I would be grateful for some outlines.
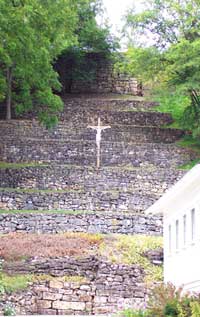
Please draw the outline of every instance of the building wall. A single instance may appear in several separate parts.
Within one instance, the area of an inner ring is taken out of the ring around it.
[[[182,195],[182,200],[181,209],[178,208],[176,213],[170,214],[165,216],[164,224],[164,234],[165,256],[165,263],[164,270],[165,282],[171,282],[177,286],[184,286],[184,290],[195,291],[200,291],[200,232],[199,228],[200,224],[200,201],[195,201],[188,206],[186,206],[187,202],[184,199],[184,192]],[[192,218],[191,213],[194,208],[195,212],[195,219],[193,223]],[[170,233],[169,226],[171,226],[171,240],[170,237]],[[171,248],[170,245],[170,239],[171,241]]]

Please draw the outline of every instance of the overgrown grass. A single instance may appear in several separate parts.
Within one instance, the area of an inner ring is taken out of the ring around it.
[[[103,236],[100,234],[81,233],[66,232],[52,235],[44,233],[45,234],[23,233],[15,233],[5,234],[1,236],[0,243],[1,256],[5,261],[9,262],[13,262],[27,260],[31,258],[51,258],[71,256],[72,258],[77,257],[83,258],[89,254],[95,254],[97,250],[103,241]]]
[[[193,160],[188,163],[184,164],[180,166],[179,165],[179,169],[188,171],[188,170],[192,169],[195,165],[200,164],[200,157],[199,159]]]
[[[182,121],[183,114],[186,108],[189,106],[190,102],[189,98],[187,96],[183,96],[178,94],[169,94],[163,95],[164,94],[161,95],[156,97],[156,101],[160,104],[158,106],[153,108],[156,112],[157,111],[164,113],[169,113],[171,114],[173,119],[175,120],[174,127],[178,128],[182,128],[181,119]]]
[[[9,275],[5,273],[1,273],[0,285],[2,288],[3,292],[10,294],[15,292],[22,291],[28,288],[30,284],[35,283],[47,282],[54,281],[58,281],[62,282],[80,284],[88,281],[87,280],[86,278],[82,276],[70,276],[54,277],[50,275],[44,274],[39,275],[33,274]]]
[[[147,284],[148,283],[154,281],[163,281],[163,268],[159,266],[152,264],[145,255],[146,252],[150,250],[155,250],[163,247],[163,239],[160,237],[149,236],[139,235],[130,236],[124,235],[116,235],[112,242],[106,241],[104,245],[101,246],[101,251],[103,255],[108,257],[112,262],[117,263],[121,263],[131,265],[136,264],[143,268],[146,274],[145,280]]]
[[[40,274],[42,275],[34,275],[32,281],[35,282],[41,282],[46,281],[44,282],[54,281],[70,283],[80,284],[81,283],[88,282],[87,278],[82,276],[69,276],[53,277],[50,275],[44,274]]]
[[[197,154],[198,152],[200,157],[200,139],[196,139],[191,135],[187,135],[180,140],[176,142],[177,145],[182,147],[186,147],[191,149],[197,152]]]
[[[1,274],[1,279],[0,281],[1,285],[6,293],[11,293],[22,290],[26,289],[30,283],[31,282],[33,281],[33,275],[17,275],[11,276],[4,273]]]

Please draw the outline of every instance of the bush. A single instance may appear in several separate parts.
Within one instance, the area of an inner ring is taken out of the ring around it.
[[[152,292],[148,305],[148,317],[200,317],[200,295],[193,295],[184,293],[182,288],[177,289],[174,285],[170,284],[166,285],[162,284],[155,288]]]

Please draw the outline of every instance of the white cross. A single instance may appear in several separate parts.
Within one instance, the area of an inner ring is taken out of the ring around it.
[[[111,128],[111,126],[101,126],[101,120],[102,119],[98,118],[98,125],[96,126],[89,126],[87,127],[95,130],[96,130],[96,137],[97,153],[97,169],[101,168],[100,167],[100,153],[101,137],[101,133],[103,130]]]

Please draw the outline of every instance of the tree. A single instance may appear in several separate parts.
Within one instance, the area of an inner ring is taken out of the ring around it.
[[[88,59],[88,54],[101,54],[101,58],[107,60],[111,58],[111,54],[118,46],[117,40],[111,34],[108,26],[105,22],[101,25],[98,24],[96,19],[97,15],[103,15],[102,2],[101,0],[80,0],[76,6],[78,21],[75,29],[75,33],[77,37],[77,44],[66,48],[59,57],[55,67],[60,74],[63,85],[64,92],[70,92],[73,80],[93,81],[95,78],[96,69],[98,65],[95,61],[96,60]]]
[[[57,74],[52,67],[52,63],[62,50],[76,42],[74,31],[77,21],[77,15],[75,1],[71,0],[0,0],[0,95],[1,99],[6,100],[7,113],[6,116],[7,120],[11,120],[11,107],[15,106],[16,110],[20,112],[29,109],[33,109],[38,112],[40,120],[44,121],[46,125],[50,125],[56,121],[56,113],[62,109],[62,100],[53,92],[60,89],[60,86]]]
[[[150,83],[159,91],[161,96],[165,94],[174,95],[176,98],[182,96],[183,100],[188,100],[184,105],[182,119],[187,115],[187,119],[185,120],[186,126],[190,127],[195,131],[200,130],[200,97],[199,99],[200,88],[200,0],[145,0],[145,8],[143,12],[137,13],[133,10],[129,11],[127,15],[127,22],[126,27],[131,30],[131,34],[140,35],[140,40],[132,41],[132,45],[125,56],[130,63],[126,62],[126,69],[133,74]],[[148,35],[149,41],[147,39]]]

